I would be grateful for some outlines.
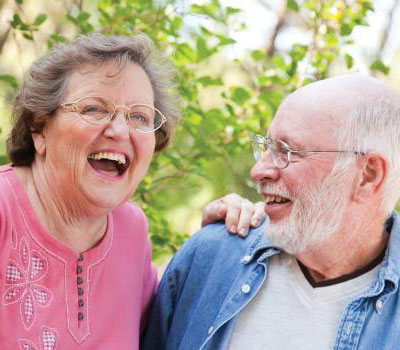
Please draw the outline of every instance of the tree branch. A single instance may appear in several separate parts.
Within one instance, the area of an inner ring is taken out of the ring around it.
[[[275,43],[277,36],[284,25],[285,23],[287,12],[287,1],[283,0],[280,8],[277,13],[277,17],[278,19],[277,23],[270,36],[270,37],[266,50],[267,56],[272,57],[276,51],[276,47]]]

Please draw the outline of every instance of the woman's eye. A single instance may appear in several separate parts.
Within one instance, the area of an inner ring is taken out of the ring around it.
[[[86,105],[88,106],[83,106],[81,110],[81,113],[88,115],[99,114],[107,113],[107,111],[104,107],[97,105]]]
[[[146,125],[149,124],[149,117],[143,114],[139,114],[137,113],[135,114],[131,114],[130,116],[130,120],[133,122],[142,124]]]

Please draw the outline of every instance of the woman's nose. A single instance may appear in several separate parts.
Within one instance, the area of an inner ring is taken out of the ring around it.
[[[104,133],[106,137],[111,137],[120,140],[125,140],[129,139],[130,130],[131,130],[130,126],[126,118],[126,111],[123,109],[118,110],[120,111],[115,111],[114,115],[108,123],[107,127]]]

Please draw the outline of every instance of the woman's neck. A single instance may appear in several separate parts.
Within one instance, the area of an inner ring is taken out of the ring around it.
[[[66,196],[59,190],[59,186],[51,186],[49,179],[43,169],[34,164],[30,167],[13,167],[27,193],[33,208],[41,223],[48,231],[52,235],[67,246],[72,250],[77,253],[85,251],[95,246],[102,238],[106,232],[107,224],[107,213],[102,210],[96,213],[79,203],[79,200],[71,201],[66,200]]]

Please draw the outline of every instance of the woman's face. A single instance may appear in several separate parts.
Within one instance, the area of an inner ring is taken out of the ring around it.
[[[129,126],[124,116],[124,108],[119,107],[113,120],[100,125],[89,124],[75,112],[60,108],[54,117],[48,120],[42,134],[33,135],[36,151],[36,163],[43,166],[47,183],[51,186],[58,186],[53,189],[67,205],[79,204],[82,209],[102,208],[109,210],[119,206],[131,196],[148,169],[155,147],[155,137],[154,132],[146,134],[138,132]],[[153,90],[148,76],[139,65],[130,62],[121,71],[113,60],[100,65],[86,65],[69,75],[67,92],[63,102],[69,103],[88,96],[98,96],[119,106],[128,106],[134,104],[144,104],[153,106],[154,102]],[[125,161],[125,166],[120,167]]]

